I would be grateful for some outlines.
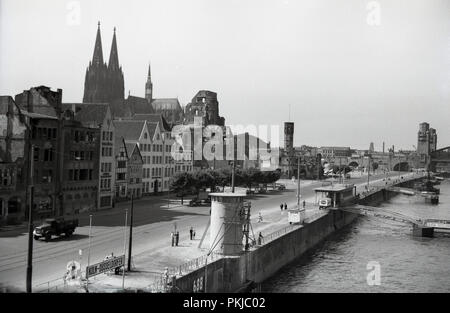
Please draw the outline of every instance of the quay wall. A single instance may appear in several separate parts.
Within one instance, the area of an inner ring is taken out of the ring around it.
[[[261,283],[272,276],[278,271],[301,256],[307,251],[338,230],[351,223],[359,215],[339,210],[323,211],[325,212],[299,227],[251,251],[243,252],[240,256],[222,258],[176,279],[175,284],[176,290],[184,292],[205,292],[206,285],[206,292],[235,292],[250,282]],[[362,197],[359,203],[368,205],[383,202],[396,195],[396,193],[383,189],[377,191]],[[399,182],[396,186],[411,186],[413,181]]]

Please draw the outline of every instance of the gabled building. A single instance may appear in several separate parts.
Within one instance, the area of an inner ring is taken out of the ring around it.
[[[116,164],[114,150],[115,134],[111,111],[108,104],[90,103],[62,103],[63,111],[71,110],[75,120],[80,122],[85,126],[91,128],[98,128],[100,132],[100,144],[98,145],[99,151],[97,152],[99,156],[99,177],[97,207],[100,209],[107,209],[113,207],[114,203],[115,187],[115,172]]]
[[[127,164],[127,192],[129,197],[138,198],[142,197],[143,194],[142,189],[143,185],[142,181],[143,169],[143,160],[138,144],[134,143],[125,143],[127,151],[127,153],[129,156]]]
[[[123,137],[115,136],[114,154],[115,156],[115,201],[118,201],[126,199],[128,194],[127,190],[127,185],[128,185],[127,181],[128,161],[129,157],[127,151],[126,145]]]

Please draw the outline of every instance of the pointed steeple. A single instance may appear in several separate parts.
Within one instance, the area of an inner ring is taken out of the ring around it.
[[[111,70],[119,70],[119,64],[117,48],[116,35],[116,29],[114,26],[114,31],[112,44],[110,53],[109,62],[108,68]]]
[[[94,50],[92,63],[94,66],[98,66],[103,64],[103,57],[102,46],[101,37],[100,26],[100,22],[98,22],[98,27],[95,44]]]
[[[153,87],[151,79],[151,68],[150,63],[149,61],[148,73],[147,82],[146,80],[145,89],[145,97],[147,100],[149,104],[151,104],[153,100]]]

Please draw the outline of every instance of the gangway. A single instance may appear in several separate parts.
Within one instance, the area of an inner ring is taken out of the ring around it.
[[[387,219],[412,225],[413,227],[413,232],[415,235],[426,236],[432,236],[435,231],[450,231],[450,220],[440,219],[423,219],[416,217],[410,216],[382,208],[356,204],[354,205],[336,208],[333,210],[340,210],[355,214],[363,215],[368,216],[373,216],[379,218]]]

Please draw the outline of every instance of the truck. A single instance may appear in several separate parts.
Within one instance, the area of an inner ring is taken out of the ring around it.
[[[39,226],[35,227],[33,234],[34,239],[37,240],[44,238],[45,241],[49,241],[53,236],[61,236],[63,233],[67,237],[71,236],[75,230],[78,225],[78,219],[74,219],[66,220],[63,218],[54,218],[50,219],[45,219],[43,223]]]
[[[327,209],[325,208],[331,207],[332,203],[331,199],[329,198],[323,198],[319,200],[319,209]]]

